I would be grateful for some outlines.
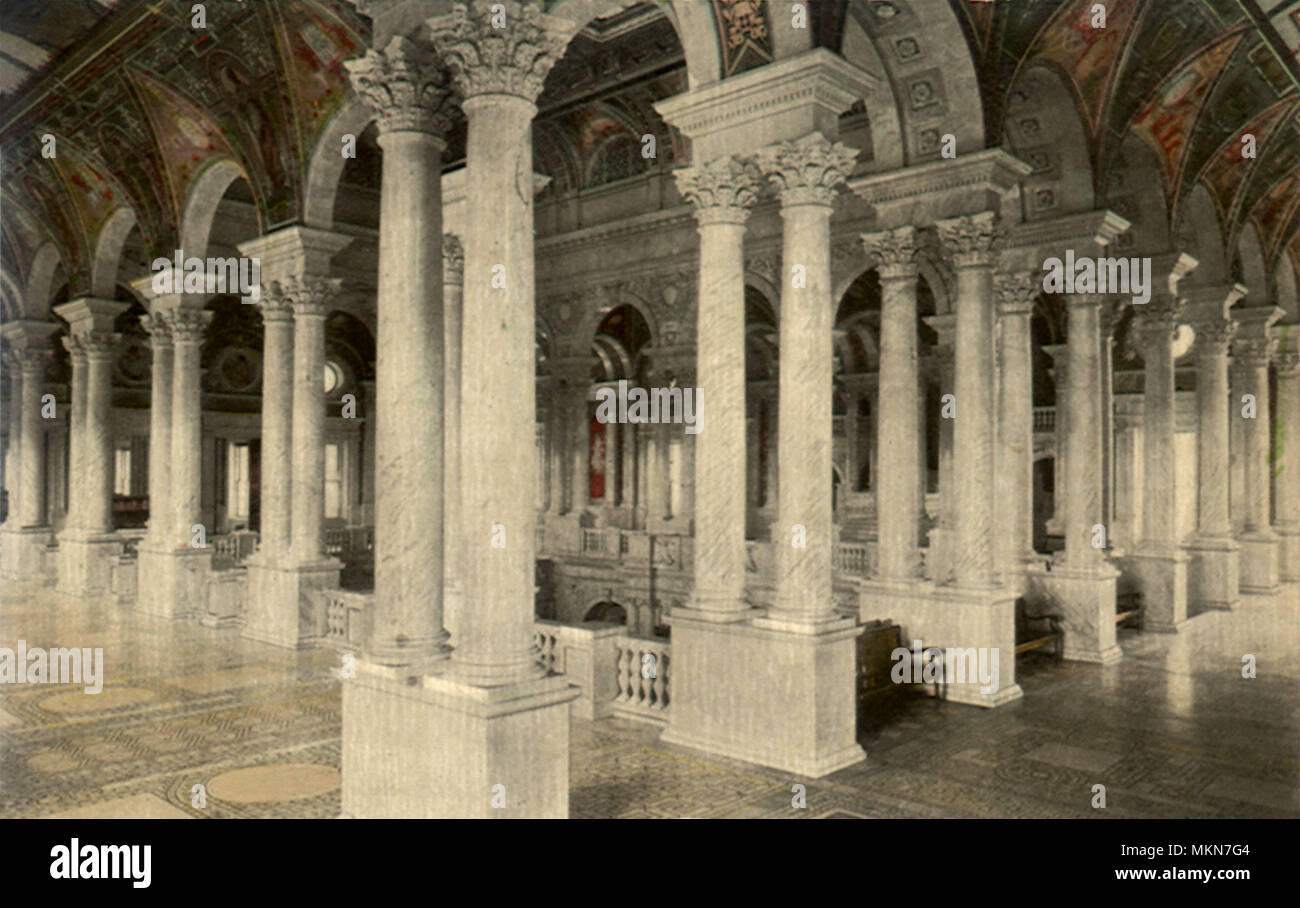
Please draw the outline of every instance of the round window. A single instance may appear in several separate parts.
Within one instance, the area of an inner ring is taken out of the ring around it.
[[[324,390],[326,394],[331,394],[338,390],[342,383],[343,379],[342,371],[338,365],[332,362],[327,361],[324,365]]]

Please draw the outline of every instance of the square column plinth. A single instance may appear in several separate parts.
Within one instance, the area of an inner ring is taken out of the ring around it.
[[[681,609],[672,615],[672,702],[668,726],[661,737],[663,741],[761,765],[815,779],[862,761],[867,754],[856,744],[855,641],[861,630],[852,619],[837,619],[813,625],[788,624],[770,619],[727,623],[697,619]]]
[[[1282,582],[1300,582],[1300,525],[1274,526],[1279,538],[1279,577]]]
[[[1231,610],[1240,604],[1240,556],[1241,546],[1234,540],[1226,537],[1195,539],[1184,546],[1190,558],[1188,569],[1188,600],[1203,609]]]
[[[581,692],[558,675],[492,688],[473,687],[440,677],[402,678],[392,670],[357,661],[356,677],[343,680],[342,796],[344,818],[449,818],[566,819],[569,812],[569,705]]]
[[[1187,622],[1189,556],[1177,549],[1163,553],[1153,551],[1128,554],[1118,560],[1133,579],[1135,588],[1143,595],[1143,609],[1142,622],[1144,630],[1170,633],[1179,631]]]
[[[1272,533],[1246,533],[1238,537],[1241,547],[1240,570],[1240,591],[1249,593],[1271,595],[1279,591],[1279,537]]]
[[[204,611],[206,602],[206,579],[211,567],[212,554],[210,549],[188,548],[162,549],[150,548],[147,542],[139,544],[137,560],[137,609],[148,614],[173,619],[194,617]]]
[[[289,649],[307,649],[321,645],[325,631],[323,617],[316,592],[325,589],[338,589],[342,563],[335,559],[326,559],[318,563],[296,566],[279,566],[258,553],[245,560],[248,582],[242,637]]]
[[[62,535],[59,541],[57,591],[66,595],[81,596],[111,595],[113,568],[121,551],[121,539],[112,533],[89,533],[73,531]]]
[[[0,531],[0,556],[3,560],[0,569],[5,580],[15,582],[44,582],[43,566],[45,551],[52,538],[52,532],[49,527],[36,526],[17,528],[6,528]]]
[[[899,625],[904,647],[910,649],[916,640],[925,648],[936,647],[949,651],[961,650],[969,668],[971,654],[991,668],[996,657],[996,677],[987,686],[976,679],[957,683],[951,677],[944,682],[944,695],[950,701],[967,705],[994,708],[1020,699],[1024,693],[1015,680],[1015,595],[1008,589],[974,589],[935,584],[930,581],[897,582],[869,580],[862,583],[860,597],[861,621],[890,620]]]
[[[1028,583],[1026,598],[1036,613],[1061,615],[1063,619],[1064,639],[1063,659],[1109,665],[1119,662],[1124,654],[1116,642],[1116,627],[1115,620],[1118,571],[1107,563],[1096,563],[1080,567],[1073,567],[1061,564],[1031,566],[1026,575]]]

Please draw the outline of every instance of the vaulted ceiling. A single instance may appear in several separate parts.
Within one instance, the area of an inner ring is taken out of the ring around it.
[[[236,160],[248,176],[262,231],[301,219],[303,174],[316,139],[349,93],[342,63],[363,53],[370,42],[370,22],[349,3],[332,0],[256,0],[206,4],[207,28],[191,28],[191,3],[178,0],[6,0],[0,7],[0,130],[4,179],[0,261],[18,287],[39,246],[52,240],[74,286],[84,281],[95,238],[116,209],[130,205],[149,251],[171,250],[188,186],[205,165],[219,156]],[[1105,204],[1107,177],[1125,143],[1137,136],[1157,157],[1169,212],[1174,218],[1198,185],[1208,189],[1231,242],[1248,224],[1258,231],[1266,260],[1286,248],[1300,270],[1300,0],[1107,0],[1105,29],[1092,28],[1093,0],[818,0],[811,6],[812,43],[839,50],[851,16],[888,27],[924,4],[946,3],[965,34],[966,48],[942,48],[947,61],[969,53],[978,78],[987,146],[1003,145],[1018,75],[1034,66],[1051,67],[1066,80],[1083,129],[1097,204]],[[534,136],[537,168],[551,175],[558,190],[577,189],[638,166],[626,140],[650,131],[661,136],[670,154],[686,150],[654,113],[653,102],[686,89],[686,66],[670,17],[654,4],[642,3],[587,25],[548,79]],[[778,58],[773,8],[756,0],[718,0],[712,4],[723,79]],[[1257,157],[1242,158],[1241,136],[1256,136]],[[40,154],[47,134],[57,140],[57,158]]]

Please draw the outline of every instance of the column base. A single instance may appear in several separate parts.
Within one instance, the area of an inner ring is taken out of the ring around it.
[[[191,618],[201,614],[206,606],[206,582],[211,563],[212,554],[210,549],[152,547],[150,543],[144,542],[138,546],[137,565],[137,609],[148,614],[171,619]]]
[[[343,680],[342,815],[355,818],[455,818],[564,819],[568,817],[569,775],[569,703],[580,694],[561,677],[553,676],[501,687],[478,688],[439,677],[406,680],[402,674],[359,661],[356,678]]]
[[[121,540],[111,531],[102,532],[77,530],[63,532],[59,539],[57,591],[62,594],[76,596],[99,596],[111,594],[113,568],[121,551]]]
[[[1188,590],[1189,602],[1203,609],[1231,610],[1240,605],[1239,577],[1241,546],[1230,537],[1197,537],[1184,547],[1190,558],[1188,570]]]
[[[761,616],[752,622],[720,624],[680,610],[672,616],[672,701],[668,725],[660,740],[816,779],[865,759],[866,754],[856,743],[855,640],[860,630],[853,618],[793,628],[779,618],[765,627]]]
[[[986,663],[992,668],[996,654],[996,680],[944,683],[944,696],[952,702],[991,708],[1021,699],[1023,692],[1015,679],[1015,596],[1007,589],[974,589],[935,584],[929,580],[897,581],[870,579],[861,582],[860,603],[862,621],[891,620],[899,624],[905,647],[919,640],[923,647],[935,646],[950,650],[987,650]]]
[[[1241,545],[1240,572],[1240,591],[1246,593],[1271,595],[1279,592],[1279,548],[1280,538],[1271,532],[1253,533],[1248,532],[1237,537]]]
[[[236,569],[231,569],[210,573],[206,588],[206,601],[198,622],[202,626],[217,629],[222,629],[241,625],[246,604],[246,572]]]
[[[316,594],[318,590],[339,588],[339,579],[342,563],[332,558],[308,565],[288,565],[277,563],[262,553],[256,553],[244,561],[247,571],[247,592],[241,637],[287,649],[306,649],[318,647],[323,643],[325,631]]]
[[[1274,529],[1279,539],[1279,581],[1284,582],[1300,582],[1300,522],[1295,523],[1283,523],[1275,525]]]
[[[1059,562],[1035,565],[1027,570],[1028,588],[1025,596],[1037,611],[1062,615],[1065,634],[1062,655],[1063,659],[1102,665],[1111,665],[1121,661],[1123,653],[1116,641],[1116,594],[1119,571],[1106,561],[1098,560],[1095,564],[1076,566]]]
[[[46,548],[53,539],[52,529],[48,526],[12,527],[6,526],[0,533],[0,574],[6,581],[21,582],[44,582],[43,566]]]
[[[1123,569],[1132,576],[1135,589],[1143,594],[1143,630],[1174,634],[1187,624],[1188,582],[1189,557],[1181,549],[1145,542],[1140,545],[1143,550],[1125,555],[1119,562]]]

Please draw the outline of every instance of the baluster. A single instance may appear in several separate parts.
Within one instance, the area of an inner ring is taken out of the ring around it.
[[[629,701],[631,697],[627,674],[628,662],[628,651],[626,646],[619,644],[619,651],[617,667],[618,669],[618,680],[619,694],[617,698],[618,702],[625,702]]]
[[[667,673],[667,659],[664,651],[660,650],[656,655],[656,677],[653,684],[655,699],[654,708],[662,712],[666,707]]]

